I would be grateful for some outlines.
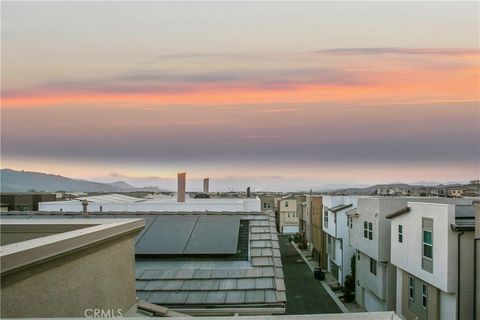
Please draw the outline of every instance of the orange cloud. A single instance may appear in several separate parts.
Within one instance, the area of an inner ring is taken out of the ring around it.
[[[136,106],[148,104],[163,105],[177,105],[181,104],[196,105],[279,103],[301,103],[333,101],[337,102],[358,101],[393,101],[399,103],[421,103],[427,101],[477,101],[479,97],[480,74],[478,60],[472,62],[471,55],[464,56],[458,55],[457,64],[432,66],[425,67],[407,59],[398,68],[390,67],[388,59],[383,59],[372,66],[372,60],[361,60],[355,67],[342,65],[338,71],[328,69],[314,70],[300,70],[269,75],[258,74],[209,74],[203,78],[196,76],[186,79],[173,79],[171,85],[167,79],[157,79],[155,74],[135,76],[123,81],[120,85],[114,84],[102,91],[94,86],[70,85],[56,88],[37,89],[5,94],[2,99],[2,107],[37,106],[107,104],[125,104]],[[265,77],[258,81],[256,77]],[[164,86],[155,87],[159,83]],[[407,54],[414,55],[414,51]]]

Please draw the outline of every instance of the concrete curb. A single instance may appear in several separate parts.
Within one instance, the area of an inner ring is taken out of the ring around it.
[[[330,296],[340,309],[343,313],[349,313],[348,309],[345,306],[327,284],[325,281],[320,281],[322,285]],[[310,264],[309,264],[307,259],[306,258],[297,247],[293,241],[291,243],[307,265],[311,270],[313,273],[314,269]]]

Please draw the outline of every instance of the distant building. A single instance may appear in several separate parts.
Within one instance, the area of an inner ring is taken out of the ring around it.
[[[450,188],[447,188],[446,192],[448,197],[458,198],[462,197],[463,193],[465,192],[465,188],[461,187],[454,187]]]
[[[473,205],[460,205],[436,203],[408,202],[407,206],[390,215],[391,223],[391,251],[397,253],[403,252],[407,254],[391,254],[391,263],[397,267],[396,276],[396,313],[406,319],[474,319],[474,273],[474,240],[475,214]]]
[[[160,211],[170,211],[174,212],[183,211],[260,211],[260,200],[257,198],[231,198],[227,199],[217,198],[186,198],[184,202],[179,202],[173,197],[165,197],[150,199],[136,198],[118,194],[106,194],[106,195],[82,197],[65,201],[43,202],[39,203],[39,211],[60,211],[82,212],[82,201],[87,201],[87,212],[117,212],[136,211],[141,212]]]
[[[293,196],[286,196],[281,199],[279,203],[279,214],[280,224],[279,222],[280,233],[285,234],[291,234],[299,232],[299,220],[297,214],[297,199]]]
[[[50,201],[56,201],[57,198],[55,193],[31,192],[33,193],[1,193],[1,202],[3,207],[7,207],[9,211],[37,211],[39,207],[39,202]]]

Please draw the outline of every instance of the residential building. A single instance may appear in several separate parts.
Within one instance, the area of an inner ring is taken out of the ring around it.
[[[28,214],[21,215],[19,219],[2,213],[0,258],[1,268],[1,318],[23,318],[86,317],[101,313],[105,317],[136,316],[139,312],[136,298],[135,285],[134,245],[136,236],[144,227],[144,219],[63,219],[62,217],[45,220],[37,219],[24,219]]]
[[[475,299],[474,308],[474,320],[480,320],[480,202],[474,202],[475,210],[475,219],[476,223],[475,230],[474,250],[475,264],[474,278],[473,281],[475,289],[474,294]]]
[[[300,202],[300,200],[297,204],[298,210],[297,208],[297,213],[299,220],[299,234],[303,247],[311,251],[312,249],[311,221],[311,210],[310,205],[311,207],[310,201],[308,200],[310,196],[306,196],[304,201]]]
[[[350,244],[356,251],[356,288],[355,293],[357,303],[368,311],[372,312],[377,311],[395,310],[396,271],[394,266],[390,262],[390,220],[386,219],[386,216],[405,206],[406,202],[405,198],[383,197],[367,197],[358,199],[356,211],[349,212],[350,222],[349,236]]]
[[[82,202],[87,201],[87,210],[90,212],[119,212],[123,211],[128,212],[172,211],[226,211],[230,212],[237,211],[260,211],[260,199],[256,198],[185,198],[183,202],[178,202],[176,198],[172,197],[164,197],[151,199],[131,197],[118,194],[109,194],[105,195],[81,197],[74,199],[65,201],[39,202],[39,211],[78,212],[83,211],[83,207]]]
[[[474,238],[475,216],[473,205],[460,205],[441,203],[408,202],[407,206],[386,217],[391,220],[391,251],[398,253],[403,252],[407,254],[391,254],[391,262],[396,268],[396,313],[406,319],[474,319],[474,313],[474,261]]]
[[[46,201],[56,201],[57,198],[55,193],[33,192],[21,192],[17,193],[13,192],[8,192],[6,193],[1,193],[1,202],[3,207],[7,207],[9,211],[34,211],[39,210],[39,203]]]
[[[299,220],[297,214],[297,200],[295,196],[287,196],[282,198],[279,202],[279,219],[280,219],[279,223],[280,233],[285,234],[293,234],[299,232]]]
[[[462,197],[463,194],[465,190],[465,188],[461,187],[455,187],[453,188],[449,188],[445,191],[447,191],[447,195],[448,197],[452,197],[457,198]]]
[[[366,197],[358,199],[356,211],[349,212],[350,220],[350,244],[357,250],[356,271],[356,301],[368,311],[375,311],[396,310],[396,290],[397,284],[396,267],[390,262],[391,249],[390,240],[391,220],[386,217],[406,207],[408,202],[420,202],[468,205],[479,198],[465,198],[461,199],[409,197]]]
[[[274,210],[275,206],[275,196],[270,194],[259,194],[258,197],[260,200],[260,205],[261,205],[260,209],[261,211]]]
[[[28,221],[48,220],[59,217],[73,221],[82,221],[107,217],[120,220],[138,218],[144,219],[146,226],[131,244],[130,248],[135,247],[135,273],[128,276],[129,281],[136,281],[136,296],[142,301],[150,305],[166,307],[173,311],[195,316],[264,315],[285,313],[286,299],[283,271],[273,211],[257,212],[208,212],[173,212],[151,213],[121,212],[108,214],[96,212],[84,216],[77,212],[57,212],[3,213],[2,219],[22,219]],[[106,263],[106,257],[98,257],[98,263]],[[74,273],[70,273],[72,281],[78,281]],[[12,299],[22,299],[21,295],[12,295]],[[112,271],[118,267],[108,265]],[[78,295],[66,295],[69,299]],[[129,260],[133,269],[133,258]],[[114,276],[115,272],[109,272]],[[98,288],[94,285],[90,288]]]
[[[351,274],[351,259],[355,253],[354,248],[350,246],[349,239],[349,220],[347,217],[346,212],[350,209],[356,208],[357,202],[357,197],[351,196],[323,196],[323,231],[325,234],[327,251],[327,269],[336,279],[339,284],[343,286],[345,280],[347,275]]]
[[[310,204],[311,228],[311,234],[313,246],[312,251],[312,258],[319,262],[319,266],[323,269],[327,269],[327,252],[325,242],[326,240],[323,229],[323,196],[313,195],[306,198]]]

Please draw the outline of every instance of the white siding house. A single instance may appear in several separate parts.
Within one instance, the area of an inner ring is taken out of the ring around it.
[[[327,266],[327,270],[336,277],[339,284],[343,286],[347,275],[351,274],[351,259],[355,252],[354,248],[349,245],[349,228],[346,211],[355,207],[357,203],[357,198],[352,196],[323,196],[323,230],[326,236],[327,254],[328,259]]]
[[[396,313],[407,319],[460,319],[473,319],[474,287],[472,280],[474,276],[474,229],[475,221],[473,205],[463,205],[432,203],[408,202],[407,207],[391,215],[391,263],[397,267],[397,296]],[[394,254],[404,252],[409,254]]]

